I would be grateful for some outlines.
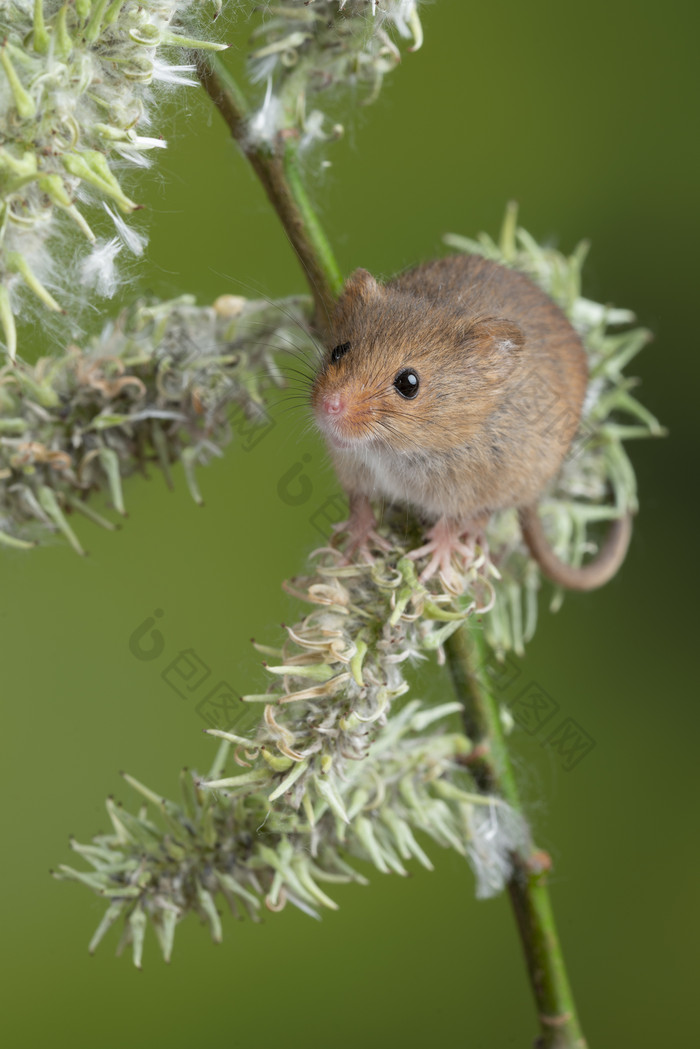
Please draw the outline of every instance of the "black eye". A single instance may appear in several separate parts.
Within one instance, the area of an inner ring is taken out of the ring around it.
[[[335,363],[343,356],[347,353],[350,348],[350,342],[346,342],[335,347],[331,352],[331,362]]]
[[[402,396],[408,399],[412,399],[417,395],[419,388],[419,379],[417,373],[412,369],[403,369],[396,375],[393,385]]]

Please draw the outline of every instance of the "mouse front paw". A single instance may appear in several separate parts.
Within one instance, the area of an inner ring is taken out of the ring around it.
[[[427,542],[407,555],[411,559],[417,561],[427,557],[431,558],[419,575],[419,581],[424,582],[438,574],[444,586],[455,593],[462,593],[465,585],[464,573],[483,558],[485,551],[484,528],[486,522],[482,520],[471,522],[467,525],[442,517],[427,532]]]
[[[368,498],[364,496],[351,496],[350,501],[350,516],[348,521],[334,526],[334,544],[336,539],[343,543],[344,557],[347,563],[358,560],[371,564],[375,561],[373,550],[388,553],[393,549],[392,545],[376,531],[376,518]],[[342,536],[346,537],[343,542]]]

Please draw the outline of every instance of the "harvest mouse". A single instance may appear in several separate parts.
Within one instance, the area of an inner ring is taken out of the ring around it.
[[[370,499],[378,497],[410,506],[431,525],[428,542],[412,555],[432,555],[423,579],[439,570],[449,575],[453,555],[466,555],[465,538],[480,534],[493,511],[517,508],[525,541],[545,574],[561,585],[576,589],[593,589],[610,579],[624,559],[631,532],[630,516],[615,521],[596,559],[581,567],[570,566],[553,554],[537,515],[537,501],[560,468],[578,428],[588,377],[586,353],[578,335],[557,305],[525,275],[477,255],[449,257],[423,264],[382,286],[366,270],[356,270],[346,282],[331,319],[329,347],[312,384],[312,406],[340,480],[350,499],[349,548],[366,550],[369,539],[378,542]]]

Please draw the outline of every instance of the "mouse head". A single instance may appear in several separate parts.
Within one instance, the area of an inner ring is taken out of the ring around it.
[[[442,450],[461,444],[475,434],[516,376],[525,337],[518,326],[502,318],[485,316],[470,310],[461,298],[432,299],[419,293],[380,285],[366,270],[356,270],[345,284],[334,314],[331,341],[314,381],[311,399],[316,421],[332,447],[353,448],[374,444],[406,452],[416,448]]]

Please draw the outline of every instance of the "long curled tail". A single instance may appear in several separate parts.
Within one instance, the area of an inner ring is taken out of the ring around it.
[[[519,510],[519,516],[523,537],[532,555],[546,576],[556,583],[570,589],[579,590],[589,590],[602,586],[616,574],[626,555],[632,532],[632,518],[630,513],[613,521],[609,532],[597,556],[587,564],[579,567],[567,564],[556,556],[545,534],[536,506],[529,506]]]

